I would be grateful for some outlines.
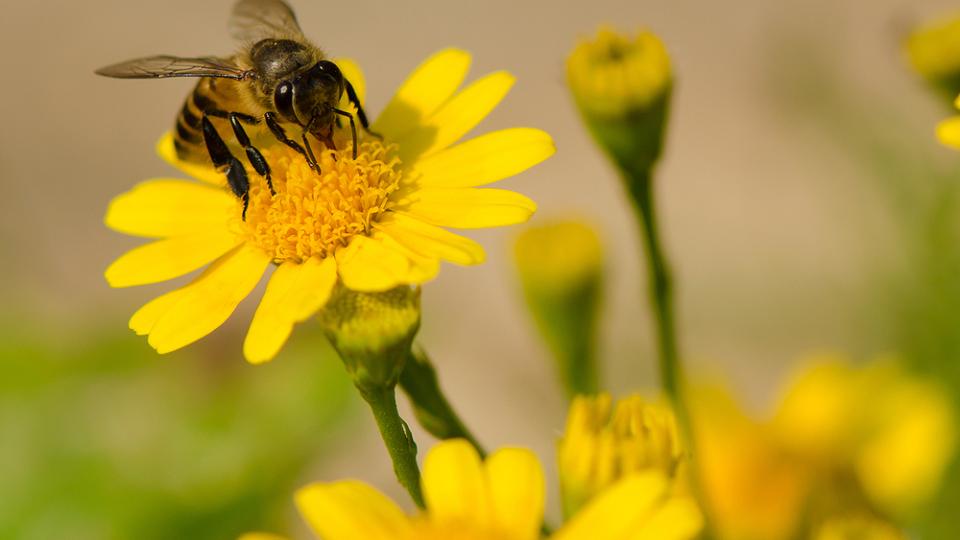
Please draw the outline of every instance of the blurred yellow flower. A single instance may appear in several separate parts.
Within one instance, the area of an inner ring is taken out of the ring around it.
[[[704,387],[690,393],[697,454],[693,462],[698,468],[705,498],[705,509],[719,537],[726,540],[785,540],[794,538],[805,505],[810,483],[809,474],[781,449],[767,429],[747,416],[724,388]]]
[[[908,36],[905,47],[909,61],[914,70],[937,88],[952,98],[960,91],[960,14],[940,19],[915,29]]]
[[[539,539],[544,506],[544,476],[536,456],[528,450],[513,448],[501,449],[482,461],[471,445],[462,440],[448,440],[440,443],[427,454],[424,463],[422,481],[427,508],[421,515],[409,516],[389,499],[370,486],[356,480],[314,484],[297,491],[296,501],[301,513],[317,536],[329,540],[533,540]],[[624,538],[647,538],[661,540],[683,540],[695,538],[701,526],[701,518],[693,499],[672,495],[668,481],[658,472],[629,476],[605,492],[551,536],[551,540],[618,540]],[[250,540],[262,540],[257,536],[248,536]]]
[[[592,113],[603,116],[620,116],[651,105],[668,91],[672,82],[671,62],[665,47],[657,36],[647,31],[640,31],[634,37],[620,34],[609,28],[601,28],[592,40],[582,40],[567,59],[567,79],[572,92],[579,105]]]
[[[960,150],[960,116],[954,116],[940,122],[936,128],[936,133],[937,137],[941,143],[956,150]],[[960,96],[955,101],[955,106],[960,110]]]
[[[484,261],[484,250],[476,242],[447,231],[444,227],[469,229],[507,225],[525,221],[536,210],[533,201],[509,190],[477,188],[514,175],[546,159],[555,151],[550,135],[536,129],[516,128],[497,131],[454,145],[496,107],[515,81],[505,72],[490,73],[457,93],[470,65],[470,54],[449,48],[427,59],[404,83],[371,128],[384,138],[365,138],[355,160],[346,130],[338,132],[337,151],[326,150],[320,154],[321,174],[314,173],[296,152],[277,142],[262,149],[272,168],[276,195],[272,197],[264,182],[252,182],[246,219],[241,218],[243,203],[226,190],[223,177],[215,169],[177,161],[170,134],[160,141],[159,155],[204,183],[167,179],[149,180],[112,200],[105,219],[107,226],[130,235],[159,239],[122,255],[106,270],[106,280],[115,288],[167,281],[207,266],[192,283],[149,302],[133,315],[129,326],[160,353],[171,352],[204,337],[221,325],[253,290],[270,264],[277,265],[251,324],[243,349],[247,360],[257,363],[274,358],[296,323],[309,318],[325,304],[336,282],[358,291],[382,291],[404,284],[420,284],[436,276],[440,259],[469,266]],[[352,61],[337,61],[362,100],[365,92],[362,74]]]
[[[592,499],[623,478],[644,471],[657,471],[667,478],[675,477],[684,454],[674,413],[668,405],[648,402],[638,395],[632,395],[618,401],[615,406],[610,395],[606,393],[594,396],[577,396],[571,405],[564,434],[558,443],[558,464],[564,513],[568,516],[575,514]]]
[[[883,515],[903,522],[934,494],[956,445],[955,418],[945,391],[933,382],[912,376],[894,362],[884,361],[857,368],[841,357],[826,356],[807,359],[790,381],[768,421],[750,419],[724,391],[716,389],[696,391],[695,411],[698,460],[708,501],[708,513],[723,537],[738,540],[780,540],[794,537],[801,528],[820,532],[816,538],[900,538],[896,523],[882,520],[868,523],[853,516]],[[857,536],[848,531],[864,531],[871,536]]]
[[[879,362],[863,367],[853,367],[845,359],[837,357],[812,358],[789,384],[771,425],[787,449],[812,461],[813,465],[826,471],[850,470],[873,504],[894,515],[909,515],[935,494],[945,469],[953,456],[956,444],[956,419],[946,391],[933,381],[916,378],[892,361]]]

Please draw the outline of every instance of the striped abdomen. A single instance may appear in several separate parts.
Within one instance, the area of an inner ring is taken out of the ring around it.
[[[237,87],[243,83],[229,79],[201,78],[184,103],[178,115],[174,131],[174,145],[179,158],[188,161],[203,163],[209,163],[209,158],[202,135],[201,122],[204,113],[212,111],[245,112],[240,95],[241,89]],[[233,139],[228,122],[211,115],[210,119],[225,138]]]

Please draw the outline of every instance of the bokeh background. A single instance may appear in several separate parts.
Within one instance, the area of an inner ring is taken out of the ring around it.
[[[960,386],[960,158],[935,143],[931,128],[950,110],[909,71],[900,45],[911,25],[953,9],[946,0],[623,1],[559,2],[533,1],[293,2],[302,27],[332,55],[356,58],[368,74],[368,110],[375,115],[410,70],[434,50],[453,45],[474,53],[474,75],[503,68],[518,76],[516,88],[478,132],[518,125],[540,126],[555,136],[557,155],[507,184],[539,202],[537,220],[574,215],[590,220],[602,231],[609,259],[601,351],[606,385],[616,393],[655,388],[654,361],[633,218],[616,177],[585,134],[564,84],[563,61],[576,40],[608,21],[625,31],[646,26],[661,35],[672,55],[678,80],[666,154],[657,178],[668,248],[677,272],[682,345],[694,377],[721,377],[757,408],[772,398],[789,367],[806,353],[837,349],[860,359],[893,352],[957,390]],[[107,230],[101,222],[108,200],[141,179],[177,175],[153,154],[154,142],[173,120],[191,81],[115,81],[92,75],[100,65],[147,54],[223,54],[233,51],[226,26],[231,0],[150,2],[90,1],[5,4],[0,22],[3,82],[0,93],[0,254],[0,538],[230,538],[250,528],[283,531],[299,527],[289,494],[307,481],[359,477],[402,499],[373,423],[316,327],[302,324],[278,359],[263,367],[245,365],[240,344],[255,303],[247,301],[224,328],[184,351],[160,357],[125,326],[131,312],[170,285],[110,291],[101,274],[111,260],[138,242]],[[516,229],[467,233],[487,246],[490,261],[478,268],[447,267],[425,288],[421,342],[431,353],[453,402],[487,446],[529,445],[552,467],[554,440],[563,428],[564,404],[546,351],[523,304],[509,254]],[[954,480],[922,530],[948,535],[960,488]],[[431,446],[429,436],[416,432],[422,448]]]

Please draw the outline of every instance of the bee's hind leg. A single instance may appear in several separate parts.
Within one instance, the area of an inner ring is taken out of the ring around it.
[[[202,130],[204,141],[211,159],[215,167],[225,173],[229,186],[236,196],[240,198],[243,203],[242,219],[244,220],[249,204],[249,184],[246,171],[241,162],[232,154],[227,145],[205,114],[202,120]]]

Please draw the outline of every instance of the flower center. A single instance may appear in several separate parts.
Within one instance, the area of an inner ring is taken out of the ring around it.
[[[291,261],[301,262],[315,256],[324,257],[332,254],[337,247],[346,245],[352,236],[370,233],[371,227],[389,207],[391,195],[399,188],[402,174],[394,148],[374,140],[361,143],[355,160],[348,145],[346,150],[322,150],[317,156],[320,166],[320,174],[311,169],[302,155],[282,145],[261,149],[270,166],[275,195],[271,194],[264,179],[248,170],[250,180],[249,203],[245,221],[240,224],[242,234],[273,257],[275,262]]]

